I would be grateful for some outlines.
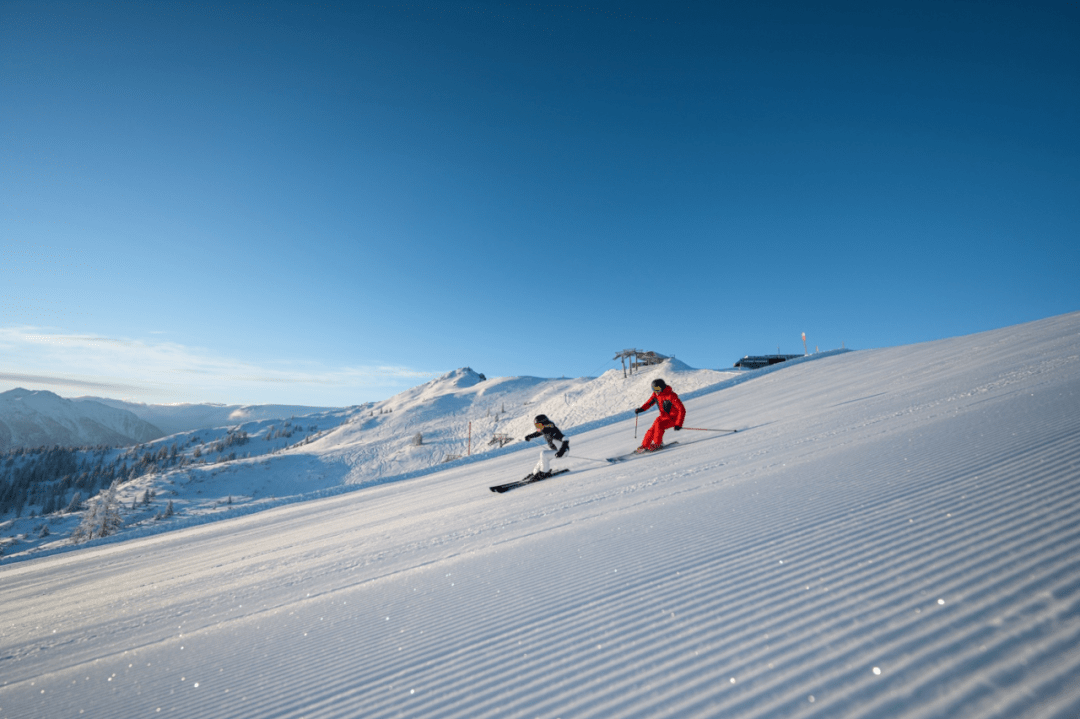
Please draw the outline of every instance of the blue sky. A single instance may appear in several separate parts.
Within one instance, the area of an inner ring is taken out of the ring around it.
[[[613,354],[630,346],[674,355],[695,367],[724,368],[746,353],[801,352],[802,331],[811,350],[892,346],[987,330],[1080,309],[1080,12],[1075,3],[619,3],[407,2],[305,3],[6,2],[0,8],[0,389],[19,387],[156,402],[288,403],[338,406],[379,399],[466,364],[489,375],[593,376],[618,365]]]

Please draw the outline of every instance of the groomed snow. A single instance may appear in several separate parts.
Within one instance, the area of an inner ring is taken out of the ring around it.
[[[688,427],[743,429],[736,434],[682,431],[678,449],[612,466],[598,460],[634,447],[634,419],[621,419],[573,433],[570,474],[500,496],[486,488],[528,472],[534,452],[505,452],[431,473],[199,526],[0,566],[0,717],[120,716],[312,717],[1069,717],[1080,710],[1080,313],[964,338],[819,358],[721,383],[688,399]],[[316,445],[305,449],[349,461],[349,444]],[[645,400],[637,387],[626,393],[629,408]]]

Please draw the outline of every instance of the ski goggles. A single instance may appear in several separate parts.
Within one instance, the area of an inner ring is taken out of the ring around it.
[[[546,426],[542,423],[537,422],[533,425],[538,429],[543,429],[544,426]]]

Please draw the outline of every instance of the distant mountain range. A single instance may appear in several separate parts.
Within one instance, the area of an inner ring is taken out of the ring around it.
[[[64,398],[49,391],[17,388],[0,394],[0,452],[22,447],[60,446],[71,447],[104,445],[122,447],[144,443],[177,433],[230,426],[252,421],[298,417],[335,408],[282,405],[230,405],[206,404],[151,405],[97,397]]]
[[[60,446],[128,446],[154,440],[165,435],[161,429],[130,412],[93,401],[75,401],[63,398],[49,391],[35,391],[18,388],[0,394],[0,452],[21,447]]]
[[[240,424],[245,422],[272,419],[287,419],[340,408],[288,405],[238,405],[208,404],[176,404],[160,405],[137,403],[105,398],[85,396],[72,399],[76,402],[97,403],[128,412],[160,429],[166,436],[178,433]]]

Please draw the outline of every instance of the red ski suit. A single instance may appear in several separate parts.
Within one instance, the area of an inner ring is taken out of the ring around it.
[[[645,435],[641,446],[647,448],[653,445],[661,445],[665,430],[677,426],[682,426],[686,411],[683,404],[671,387],[667,386],[659,393],[654,393],[640,408],[643,412],[656,403],[660,414]]]

